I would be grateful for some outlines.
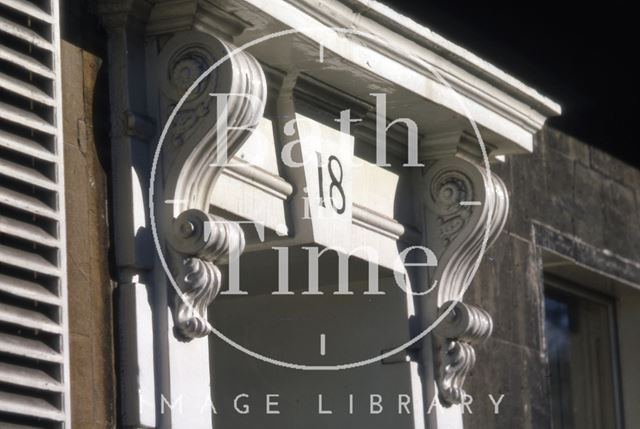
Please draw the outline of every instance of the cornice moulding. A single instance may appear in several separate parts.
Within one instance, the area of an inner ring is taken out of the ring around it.
[[[376,211],[356,203],[353,203],[353,224],[370,230],[394,240],[403,240],[409,243],[419,243],[421,239],[420,232],[409,226],[403,224]]]
[[[447,80],[456,91],[491,106],[507,115],[513,115],[513,120],[527,126],[533,133],[542,126],[547,117],[561,114],[561,106],[484,60],[440,36],[429,29],[402,15],[380,2],[369,0],[329,0],[321,2],[314,0],[297,1],[285,0],[297,6],[319,21],[329,26],[358,30],[377,35],[378,39],[360,39],[386,55],[426,75],[434,75],[429,68],[419,62],[427,61]],[[397,49],[397,45],[405,45],[413,55],[408,56],[401,50]]]
[[[292,195],[294,190],[293,185],[282,178],[271,173],[258,166],[254,165],[242,160],[235,156],[222,172],[223,174],[245,183],[270,194],[276,198],[285,201]]]
[[[350,6],[359,14],[380,24],[416,43],[441,55],[462,68],[484,78],[506,92],[525,101],[533,108],[548,116],[561,114],[561,106],[527,85],[465,49],[449,41],[428,28],[401,14],[380,2],[372,0],[339,0],[340,2]]]
[[[145,30],[148,35],[164,34],[178,31],[199,30],[220,36],[236,36],[252,24],[247,22],[225,9],[223,5],[229,2],[218,2],[214,3],[200,0],[169,0],[167,1],[157,1],[150,15],[149,24]]]
[[[473,160],[481,164],[483,160],[483,154],[478,140],[475,135],[462,130],[447,132],[424,136],[419,143],[419,162],[457,156]],[[496,149],[490,144],[485,144],[485,148],[486,154],[490,162],[497,160],[493,152]]]
[[[153,6],[152,2],[147,0],[99,0],[90,6],[101,16],[104,25],[108,28],[113,28],[125,25],[133,21],[141,24],[146,22],[149,16],[150,11]]]
[[[432,109],[439,110],[440,118],[417,118],[421,131],[431,133],[441,132],[451,128],[453,124],[441,124],[442,117],[456,116],[457,126],[464,125],[469,132],[472,128],[466,116],[468,112],[480,126],[484,138],[495,145],[495,155],[529,152],[533,150],[533,134],[542,127],[547,117],[560,114],[560,106],[492,65],[420,25],[377,2],[362,0],[267,0],[172,0],[155,3],[147,29],[148,34],[160,34],[179,30],[192,29],[227,38],[239,46],[264,35],[286,29],[298,30],[300,43],[288,42],[286,58],[296,58],[293,62],[275,58],[273,52],[281,53],[283,47],[278,41],[251,49],[252,54],[268,66],[290,72],[295,69],[365,102],[369,102],[369,87],[391,88],[410,105],[417,106],[421,100],[427,101],[422,116],[429,116]],[[374,39],[356,34],[335,34],[322,40],[327,56],[331,55],[349,75],[362,77],[360,88],[346,86],[346,79],[337,77],[325,64],[312,65],[320,39],[313,29],[343,28],[374,35]],[[417,117],[421,112],[400,109],[389,113],[390,117]],[[435,70],[460,97],[450,94],[447,87],[440,82]],[[464,99],[465,107],[461,104],[459,98]]]

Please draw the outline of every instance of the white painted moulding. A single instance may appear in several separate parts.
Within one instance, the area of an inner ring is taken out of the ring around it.
[[[238,46],[275,32],[292,29],[298,31],[299,35],[270,40],[248,50],[263,63],[286,72],[300,71],[366,102],[374,103],[370,93],[376,88],[393,95],[396,101],[388,109],[389,118],[406,117],[416,120],[422,134],[442,133],[462,125],[468,131],[472,131],[468,114],[478,123],[484,139],[496,147],[492,155],[530,152],[533,147],[533,134],[542,127],[547,117],[561,114],[559,105],[496,67],[379,2],[364,0],[224,0],[214,2],[203,0],[179,1],[184,7],[179,12],[168,13],[171,4],[178,4],[177,0],[155,4],[147,29],[151,35],[193,28],[216,36],[221,33]],[[338,32],[318,32],[319,28],[339,28],[356,32],[348,35]],[[320,41],[324,47],[325,64],[317,60]],[[374,34],[373,38],[358,33]],[[444,79],[453,91],[439,79]]]

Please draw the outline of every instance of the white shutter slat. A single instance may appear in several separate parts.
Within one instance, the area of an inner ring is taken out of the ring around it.
[[[41,9],[30,2],[26,0],[0,0],[0,4],[2,4],[17,11],[21,12],[39,20],[49,23],[53,22],[51,15]]]
[[[63,421],[65,417],[64,413],[48,402],[42,399],[0,391],[0,411],[10,413],[26,416],[40,418],[57,421]]]
[[[60,275],[59,269],[53,264],[38,254],[29,252],[0,244],[0,261],[5,264],[14,266],[21,269],[28,270],[47,275],[56,276]]]
[[[0,158],[0,175],[4,175],[23,182],[45,189],[52,190],[57,190],[57,184],[34,168],[28,167],[27,166],[6,160]]]
[[[50,134],[56,134],[57,129],[35,113],[23,109],[6,103],[0,102],[0,118],[13,122],[19,125],[29,127],[42,132]]]
[[[62,332],[60,325],[38,312],[11,305],[0,303],[0,321],[25,328],[51,333],[58,334]]]
[[[0,72],[0,86],[6,90],[25,97],[37,102],[50,106],[55,106],[55,100],[37,87],[32,84],[10,76]]]
[[[43,286],[33,282],[20,279],[2,274],[0,274],[0,291],[4,292],[11,295],[44,303],[53,304],[60,304],[60,298]]]
[[[51,190],[57,190],[57,184],[34,168],[28,167],[24,165],[5,160],[0,158],[0,175],[4,175],[40,188]]]
[[[34,31],[4,18],[0,17],[0,31],[9,34],[35,46],[49,51],[53,51],[53,45]]]
[[[52,349],[41,341],[26,338],[8,334],[0,333],[0,352],[16,356],[33,360],[37,360],[56,363],[63,363],[63,356]]]
[[[0,203],[12,206],[22,210],[24,210],[34,214],[54,219],[58,219],[58,213],[53,209],[36,198],[31,196],[22,194],[4,187],[0,186]]]
[[[66,279],[66,239],[61,98],[58,0],[0,0],[0,428],[35,428],[61,429],[70,426],[69,381],[69,351]]]
[[[27,55],[0,44],[0,59],[10,62],[31,72],[51,79],[55,79],[55,74],[46,66],[35,59]]]
[[[0,383],[4,383],[33,389],[57,392],[63,391],[64,386],[42,370],[0,362]]]
[[[37,426],[16,424],[9,423],[5,423],[2,427],[2,429],[45,429],[41,426]]]
[[[26,240],[32,241],[38,244],[51,247],[57,246],[59,244],[57,239],[53,237],[41,228],[35,225],[17,220],[1,215],[0,216],[0,233],[2,233]],[[0,279],[2,276],[0,273]]]
[[[35,141],[1,130],[0,131],[0,147],[1,147],[46,161],[56,161],[56,155],[52,153]]]

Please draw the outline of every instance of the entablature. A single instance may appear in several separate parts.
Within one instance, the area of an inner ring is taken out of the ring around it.
[[[407,18],[376,2],[357,0],[301,1],[291,2],[283,0],[225,0],[213,2],[208,0],[171,0],[154,3],[147,27],[148,34],[155,35],[193,29],[226,38],[237,46],[260,42],[246,49],[261,62],[284,73],[303,74],[358,100],[372,109],[376,105],[372,93],[387,93],[387,114],[390,119],[410,117],[418,124],[421,137],[461,129],[471,133],[475,132],[469,118],[476,122],[483,137],[492,147],[492,156],[530,152],[533,147],[533,134],[541,128],[546,118],[560,113],[560,106],[488,63]]]

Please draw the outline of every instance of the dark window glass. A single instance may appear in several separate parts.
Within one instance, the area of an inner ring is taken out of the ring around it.
[[[612,429],[620,427],[617,417],[615,370],[615,350],[613,334],[613,301],[598,297],[593,299],[587,294],[573,294],[569,291],[547,288],[545,295],[545,318],[547,349],[549,362],[553,429]]]

